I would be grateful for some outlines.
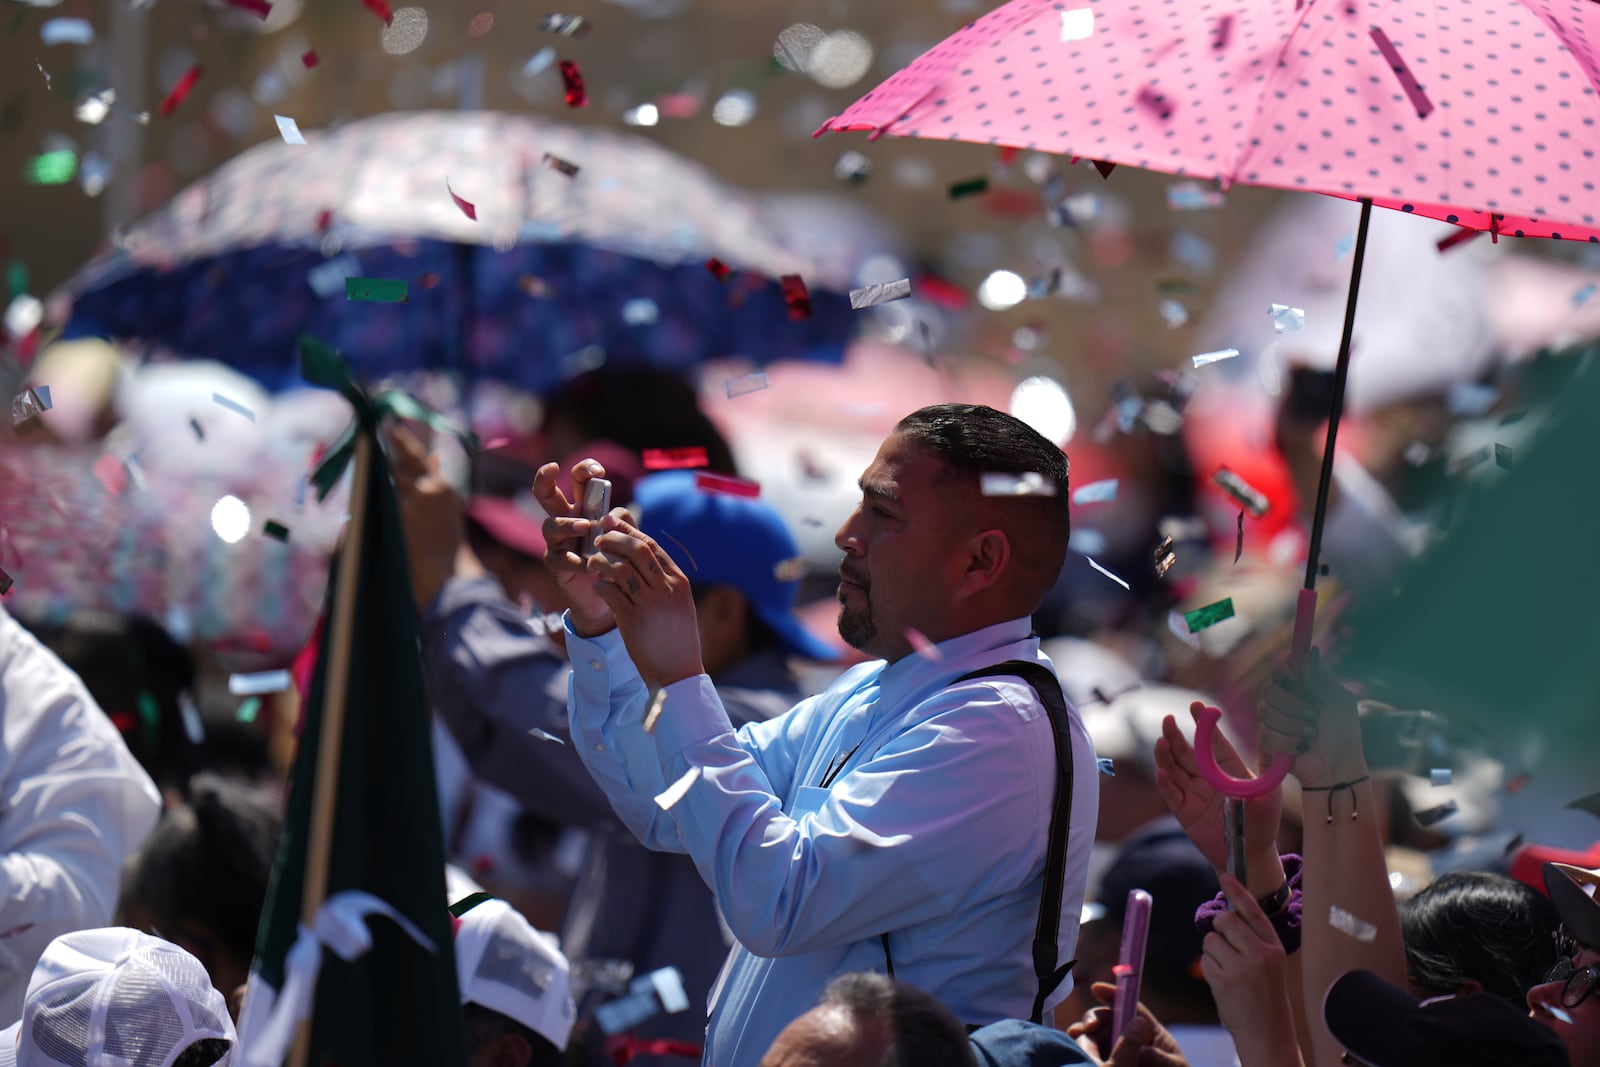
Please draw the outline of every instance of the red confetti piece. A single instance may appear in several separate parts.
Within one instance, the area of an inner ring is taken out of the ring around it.
[[[196,63],[179,80],[168,94],[159,107],[159,114],[164,117],[168,116],[180,105],[193,89],[202,74],[202,67]]]
[[[1395,47],[1380,26],[1370,26],[1370,34],[1377,48],[1396,76],[1416,111],[1419,118],[1424,119],[1432,112],[1434,106],[1429,99]]]
[[[691,447],[656,449],[644,449],[642,455],[643,464],[646,470],[664,470],[703,467],[708,465],[707,450],[703,447]]]
[[[471,220],[476,221],[477,217],[476,209],[475,205],[456,194],[451,190],[447,179],[447,191],[455,203],[461,210],[465,216]]]
[[[127,467],[120,458],[107,452],[98,458],[93,465],[92,470],[95,476],[110,495],[120,495],[126,487],[128,476]]]
[[[392,23],[393,14],[386,0],[362,0],[363,6],[372,11],[388,25]]]
[[[1521,772],[1514,776],[1505,783],[1504,788],[1507,793],[1514,795],[1520,792],[1527,785],[1530,780],[1530,775],[1525,772]]]
[[[1119,963],[1113,966],[1113,973],[1115,977],[1122,977],[1131,975],[1136,972],[1134,966],[1130,964]]]
[[[320,61],[316,51],[313,49],[302,54],[301,59],[303,66],[307,69],[311,69],[317,66]]]
[[[263,20],[269,18],[273,5],[267,0],[225,0],[229,5],[253,12]]]
[[[1091,160],[1092,164],[1099,173],[1103,179],[1107,179],[1115,168],[1116,164],[1112,162],[1108,162],[1097,160]]]
[[[934,274],[923,274],[916,279],[913,285],[915,291],[923,298],[942,308],[949,310],[963,310],[971,303],[969,293],[957,284]]]
[[[706,261],[706,269],[715,276],[719,282],[726,284],[736,272],[717,258],[713,257]]]
[[[812,313],[810,298],[803,278],[799,275],[785,275],[780,278],[785,302],[788,307],[789,318],[793,321],[801,321],[810,317]]]
[[[907,628],[904,633],[906,639],[916,653],[923,658],[935,662],[943,659],[943,654],[929,638],[914,628]]]
[[[330,209],[324,209],[318,213],[316,224],[316,228],[319,233],[327,233],[331,227],[332,221],[332,213]]]
[[[1020,154],[1020,150],[1014,146],[1002,146],[999,153],[998,162],[1003,166],[1008,166],[1014,162]]]
[[[1439,253],[1443,253],[1461,244],[1481,236],[1484,231],[1463,228],[1437,241],[1436,247]]]
[[[700,472],[696,474],[695,485],[698,490],[709,493],[754,499],[760,497],[760,487],[758,483],[740,478],[706,472]]]
[[[564,87],[564,100],[568,107],[579,108],[587,106],[587,99],[582,76],[575,62],[568,60],[559,60],[559,67]]]

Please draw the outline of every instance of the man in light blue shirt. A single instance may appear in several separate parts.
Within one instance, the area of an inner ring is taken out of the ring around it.
[[[702,666],[689,577],[620,510],[604,518],[595,555],[579,555],[588,524],[557,487],[554,464],[539,470],[534,493],[546,510],[547,562],[568,594],[567,638],[573,669],[569,699],[574,745],[622,818],[649,847],[689,853],[738,941],[713,992],[704,1062],[715,1067],[754,1067],[782,1028],[812,1005],[831,978],[852,971],[883,970],[936,996],[969,1026],[1030,1014],[1038,986],[1029,952],[1040,904],[1056,776],[1053,726],[1035,690],[1011,675],[955,683],[971,671],[1018,659],[1046,666],[1028,620],[1061,568],[1068,534],[1066,461],[1060,450],[1017,419],[985,407],[939,404],[904,418],[861,478],[862,502],[840,529],[840,634],[855,647],[882,658],[847,671],[832,687],[777,718],[733,729]],[[1097,810],[1098,781],[1092,744],[1069,707],[1073,781],[1057,964],[1072,958]],[[603,470],[586,460],[573,470],[576,494]],[[1046,1000],[1051,1006],[1071,989],[1068,980]]]

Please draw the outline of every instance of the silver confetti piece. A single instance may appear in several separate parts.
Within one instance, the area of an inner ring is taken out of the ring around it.
[[[1092,569],[1105,576],[1126,590],[1130,589],[1129,583],[1107,569],[1101,565],[1091,557],[1086,557],[1086,559]]]
[[[727,396],[731,399],[765,389],[769,387],[767,376],[763,371],[725,379]]]
[[[985,496],[1056,496],[1056,485],[1038,472],[1026,472],[1019,474],[1000,472],[986,472],[980,475],[981,492]]]
[[[1110,758],[1097,758],[1097,766],[1099,774],[1105,776],[1115,776],[1114,761]]]
[[[668,697],[664,689],[658,689],[653,694],[643,720],[643,729],[648,734],[652,734]]]
[[[1226,467],[1220,467],[1213,477],[1214,482],[1236,502],[1250,513],[1252,517],[1259,519],[1269,510],[1270,502],[1266,495],[1251,485],[1235,472]]]
[[[1077,505],[1108,502],[1116,500],[1119,484],[1119,479],[1109,479],[1095,482],[1082,486],[1075,490],[1072,495],[1072,504]]]
[[[231,694],[244,696],[274,693],[288,690],[292,683],[291,675],[288,669],[256,673],[229,675],[228,688]]]
[[[903,278],[895,281],[871,285],[851,290],[850,295],[852,309],[860,309],[909,297],[911,293],[911,286],[909,278]]]
[[[17,425],[39,415],[44,411],[49,410],[51,406],[47,387],[35,387],[24,390],[14,397],[11,408],[13,424]]]
[[[1414,816],[1419,824],[1424,827],[1432,826],[1453,815],[1459,811],[1459,807],[1456,801],[1450,800],[1444,804],[1424,810],[1415,812]]]
[[[213,397],[214,402],[247,418],[252,422],[256,421],[255,413],[244,405],[221,394],[214,392]]]
[[[694,766],[654,798],[655,803],[664,811],[669,811],[679,803],[687,794],[690,789],[700,778],[702,774],[702,767]]]
[[[1197,354],[1192,356],[1192,366],[1197,368],[1225,360],[1236,358],[1240,353],[1238,349],[1229,348],[1206,353]]]
[[[1451,784],[1452,780],[1452,770],[1448,768],[1432,768],[1430,771],[1430,780],[1433,786],[1446,786]]]
[[[1337,930],[1364,943],[1371,943],[1376,939],[1377,928],[1372,924],[1337,906],[1330,906],[1329,923]]]
[[[1297,332],[1305,327],[1305,310],[1282,304],[1273,303],[1269,305],[1269,315],[1274,319],[1274,328],[1276,333]]]

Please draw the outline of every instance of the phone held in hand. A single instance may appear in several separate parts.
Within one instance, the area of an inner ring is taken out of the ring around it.
[[[591,525],[584,541],[582,554],[586,557],[593,555],[597,550],[596,541],[601,532],[599,522],[610,511],[612,484],[609,480],[601,478],[591,478],[586,483],[583,502],[582,517],[590,521]]]
[[[1336,376],[1334,371],[1296,365],[1289,373],[1288,413],[1299,422],[1318,423],[1330,417]]]
[[[1135,1017],[1141,990],[1141,977],[1144,964],[1153,897],[1143,889],[1132,889],[1128,895],[1118,964],[1114,968],[1116,990],[1110,1039],[1112,1046]]]

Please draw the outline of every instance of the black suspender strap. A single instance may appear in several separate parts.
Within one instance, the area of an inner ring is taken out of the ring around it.
[[[1070,827],[1073,784],[1072,740],[1066,702],[1058,680],[1050,670],[1037,662],[1013,660],[963,675],[951,684],[995,676],[1019,677],[1033,688],[1051,719],[1057,767],[1057,774],[1050,826],[1041,902],[1032,949],[1032,957],[1038,988],[1033,1005],[1032,1020],[1043,1024],[1044,1001],[1062,982],[1075,964],[1075,959],[1057,968],[1060,915],[1066,866],[1067,840]]]
[[[1073,782],[1072,740],[1066,703],[1059,681],[1049,669],[1036,662],[1013,660],[971,672],[952,681],[950,685],[990,677],[1019,677],[1034,690],[1051,720],[1057,768],[1041,902],[1032,949],[1032,960],[1038,985],[1031,1020],[1043,1024],[1044,1001],[1063,981],[1077,960],[1056,967],[1068,834],[1070,830]],[[880,935],[889,977],[895,974],[888,933]]]

